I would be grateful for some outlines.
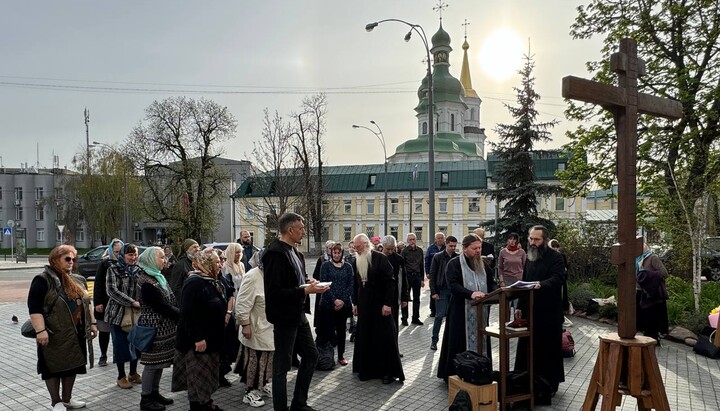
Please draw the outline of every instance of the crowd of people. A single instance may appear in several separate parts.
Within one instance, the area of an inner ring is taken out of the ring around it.
[[[457,354],[478,346],[478,317],[472,301],[521,280],[534,283],[535,292],[533,345],[535,374],[543,376],[555,392],[564,380],[561,337],[566,301],[567,261],[542,225],[529,230],[527,250],[522,250],[518,233],[506,234],[506,245],[498,251],[496,272],[494,247],[486,242],[481,228],[460,238],[436,232],[433,244],[424,252],[411,232],[404,243],[389,235],[381,238],[358,234],[347,245],[329,240],[312,276],[308,278],[304,255],[296,249],[306,235],[303,217],[287,212],[278,219],[279,236],[263,249],[254,248],[249,233],[244,231],[236,243],[230,243],[225,250],[201,247],[192,238],[182,242],[177,259],[170,248],[149,247],[139,255],[137,247],[115,239],[110,242],[95,276],[94,296],[90,298],[84,278],[73,273],[78,251],[66,244],[51,251],[44,271],[32,280],[28,297],[29,314],[37,334],[38,372],[45,382],[54,411],[85,407],[84,403],[71,396],[76,375],[87,373],[87,358],[93,358],[92,339],[100,336],[99,366],[107,366],[109,342],[112,336],[112,360],[117,369],[116,385],[122,390],[140,385],[140,410],[162,411],[174,401],[159,392],[164,369],[172,367],[171,391],[186,391],[191,411],[222,411],[212,397],[219,387],[232,385],[226,376],[232,369],[246,387],[242,401],[252,407],[262,407],[270,396],[275,410],[310,411],[308,391],[316,368],[330,356],[330,368],[347,366],[346,340],[354,341],[351,369],[360,381],[376,379],[386,384],[405,380],[398,336],[401,327],[423,326],[420,316],[421,290],[429,281],[432,322],[430,351],[440,350],[437,377],[446,380],[456,372],[453,360]],[[655,258],[647,252],[638,261],[642,277],[637,293],[643,312],[660,313],[656,302],[641,292],[640,286],[661,284],[665,276]],[[655,336],[667,328],[657,315],[642,324],[647,335]],[[515,370],[528,369],[525,346],[530,340],[520,339]],[[291,400],[288,406],[287,375],[293,365],[299,368]],[[521,299],[515,303],[514,317],[521,318],[529,306]],[[312,327],[308,319],[310,294],[317,294]],[[151,342],[142,346],[141,330],[150,330]],[[490,341],[485,341],[486,355],[491,358]],[[442,321],[446,322],[441,340]]]

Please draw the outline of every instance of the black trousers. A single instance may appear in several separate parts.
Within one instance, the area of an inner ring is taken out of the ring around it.
[[[421,283],[423,279],[423,273],[413,273],[407,275],[410,288],[412,292],[412,305],[413,311],[412,320],[419,320],[420,316],[420,297]],[[402,319],[406,321],[408,317],[408,306],[402,308]]]
[[[287,374],[291,367],[291,359],[294,347],[301,357],[291,407],[300,408],[307,405],[308,391],[319,356],[308,321],[303,313],[302,322],[296,325],[280,324],[274,324],[274,341],[275,349],[273,357],[272,391],[274,411],[287,411]]]

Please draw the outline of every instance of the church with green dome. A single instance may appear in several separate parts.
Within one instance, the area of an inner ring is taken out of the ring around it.
[[[323,166],[326,200],[322,203],[326,214],[325,228],[321,239],[348,242],[358,233],[365,233],[370,237],[390,234],[403,241],[409,232],[416,234],[419,245],[425,248],[432,242],[436,231],[461,238],[481,223],[495,218],[499,205],[479,195],[477,190],[495,186],[493,171],[500,159],[485,150],[486,135],[480,121],[481,100],[472,85],[468,55],[469,44],[465,38],[459,80],[451,74],[451,37],[441,25],[432,38],[433,117],[435,162],[434,166],[436,227],[429,227],[428,180],[428,77],[422,79],[417,93],[418,103],[416,107],[417,134],[398,146],[389,158],[387,172],[384,164]],[[278,186],[267,173],[246,180],[232,196],[237,205],[235,228],[250,230],[257,244],[263,244],[268,237],[277,234],[266,227],[267,219],[250,210],[278,207],[279,201],[273,201],[273,189]],[[574,218],[586,211],[588,203],[584,197],[566,198],[552,196],[538,202],[538,210],[563,218]],[[546,183],[559,183],[555,173],[565,168],[567,157],[560,151],[534,155],[536,178]],[[297,180],[285,185],[297,191],[294,195],[302,196],[304,183],[298,175]],[[384,221],[385,206],[388,210],[387,227]]]

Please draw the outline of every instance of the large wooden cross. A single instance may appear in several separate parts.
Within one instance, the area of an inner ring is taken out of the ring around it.
[[[612,70],[618,74],[618,87],[571,76],[564,77],[562,84],[562,97],[597,104],[613,113],[617,135],[618,225],[618,243],[612,247],[612,262],[618,265],[618,335],[622,338],[634,338],[636,333],[636,311],[635,292],[636,288],[635,265],[635,258],[642,254],[642,239],[637,237],[636,172],[637,150],[637,123],[638,113],[647,114],[670,119],[678,119],[682,117],[682,105],[677,101],[658,97],[638,92],[638,77],[645,73],[644,61],[637,57],[637,43],[632,39],[627,38],[620,41],[620,51],[611,56],[610,65]]]

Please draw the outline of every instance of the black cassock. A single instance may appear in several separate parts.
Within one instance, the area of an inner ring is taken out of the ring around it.
[[[379,252],[371,251],[371,264],[368,270],[367,280],[363,285],[355,261],[352,265],[355,273],[354,301],[357,305],[358,313],[353,360],[353,373],[357,373],[360,380],[366,380],[380,378],[387,376],[405,380],[396,339],[397,331],[393,315],[383,316],[382,311],[383,304],[393,308],[396,300],[393,276],[393,268],[386,256]]]
[[[447,381],[448,377],[457,374],[453,361],[456,355],[467,350],[477,351],[477,347],[467,347],[466,324],[466,309],[465,302],[471,299],[472,291],[464,287],[463,274],[459,258],[466,258],[463,253],[449,261],[446,270],[446,277],[451,293],[442,340],[437,376]],[[489,293],[497,288],[493,275],[489,275],[486,270],[486,280]],[[490,357],[491,352],[489,338],[485,339],[486,354]],[[469,266],[473,264],[468,261]]]
[[[565,269],[563,257],[560,253],[547,246],[541,259],[533,262],[527,259],[524,268],[523,281],[540,281],[541,288],[534,291],[533,341],[534,365],[534,375],[546,378],[555,392],[560,382],[564,382],[564,366],[562,352],[562,327],[564,320],[562,290],[565,279]],[[518,344],[515,366],[515,370],[526,370],[528,361],[526,350],[528,338],[521,338]],[[527,318],[527,301],[521,299],[518,306],[523,312],[523,317]]]
[[[395,320],[396,331],[399,326],[400,316],[400,302],[408,302],[410,298],[409,286],[406,274],[404,269],[405,263],[401,255],[397,253],[393,253],[387,257],[393,268],[393,282],[394,286],[393,295],[392,314]]]

